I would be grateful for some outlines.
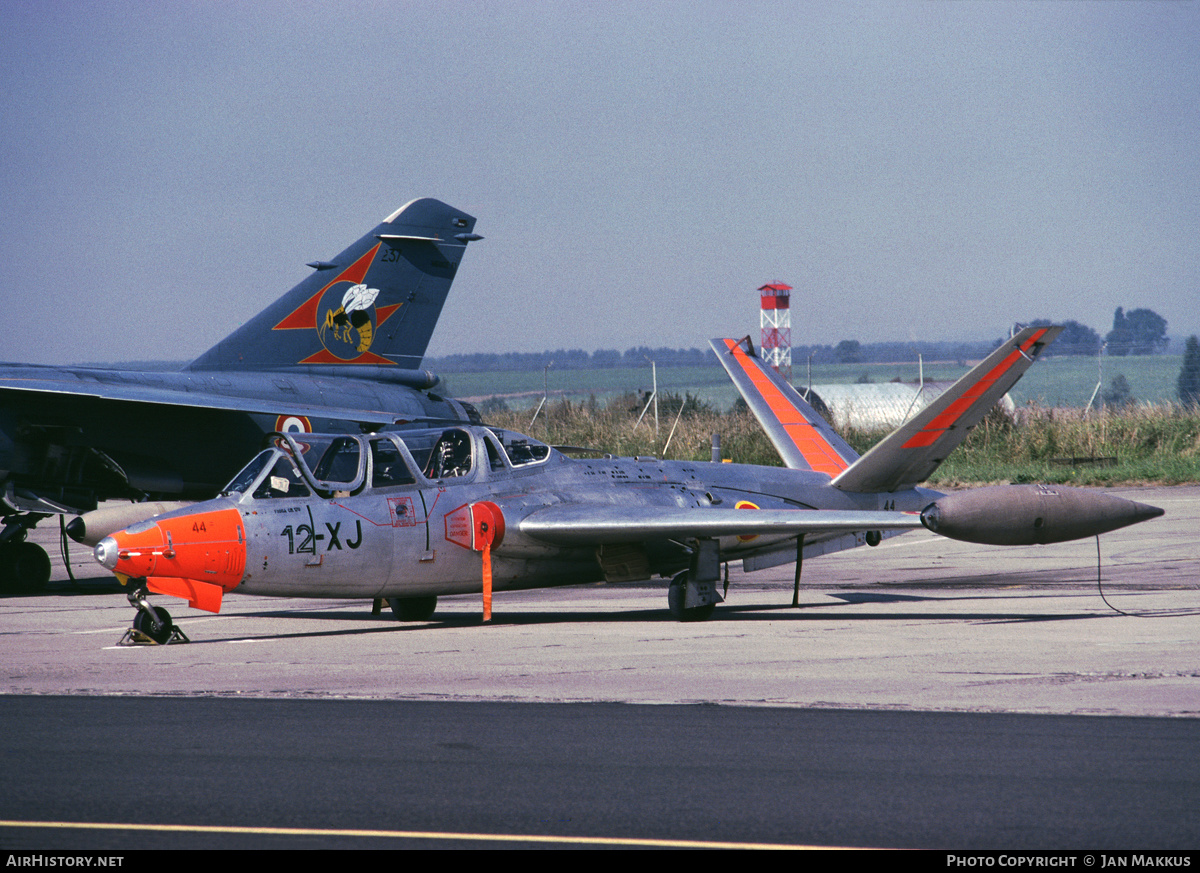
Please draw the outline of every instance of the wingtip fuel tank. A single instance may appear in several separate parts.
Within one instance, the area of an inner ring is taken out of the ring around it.
[[[192,503],[180,501],[147,501],[139,503],[118,503],[106,505],[76,517],[65,526],[66,533],[76,542],[93,548],[105,537],[133,526],[152,517],[188,507]]]
[[[1088,489],[1042,485],[1008,485],[982,488],[945,495],[929,505],[921,514],[922,523],[932,532],[953,539],[988,545],[1025,545],[1054,543],[1094,536],[1161,516],[1164,509]]]

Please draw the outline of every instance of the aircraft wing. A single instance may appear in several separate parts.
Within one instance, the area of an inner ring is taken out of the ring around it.
[[[710,344],[738,391],[762,426],[788,468],[822,472],[834,477],[841,473],[857,458],[857,454],[784,378],[761,359],[746,338],[740,342],[730,339],[712,339]]]
[[[958,446],[994,405],[1018,380],[1062,330],[1061,326],[1025,328],[1002,345],[927,407],[879,443],[832,480],[832,485],[848,492],[890,492],[914,486],[926,480],[954,448]]]
[[[653,539],[717,538],[730,536],[822,534],[874,530],[909,530],[923,528],[919,512],[901,512],[825,510],[745,510],[720,508],[692,509],[569,504],[552,506],[534,511],[519,522],[520,532],[540,541],[561,546],[579,546],[637,542]]]
[[[116,401],[258,414],[307,416],[311,418],[368,422],[381,424],[394,422],[398,412],[370,408],[297,402],[281,396],[270,398],[218,394],[213,391],[179,387],[173,384],[154,385],[152,373],[145,381],[103,382],[79,378],[71,371],[48,368],[46,373],[38,373],[31,366],[0,373],[0,394],[11,391],[46,397],[92,398],[101,401]],[[263,380],[269,379],[271,374],[263,374]]]

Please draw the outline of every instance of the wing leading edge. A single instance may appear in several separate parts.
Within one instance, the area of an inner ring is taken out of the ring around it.
[[[910,530],[923,528],[919,512],[822,510],[791,510],[683,509],[573,504],[547,507],[531,513],[518,523],[521,533],[550,544],[565,546],[579,546],[639,542],[656,539],[716,538],[732,536],[822,534],[878,530]]]
[[[0,396],[9,391],[22,392],[48,405],[60,398],[76,398],[194,409],[240,412],[251,414],[282,415],[383,424],[391,423],[401,413],[372,408],[324,405],[306,401],[293,402],[282,398],[254,397],[243,397],[213,393],[132,386],[117,386],[98,384],[89,384],[78,387],[71,386],[51,387],[44,384],[34,387],[15,380],[0,378]]]

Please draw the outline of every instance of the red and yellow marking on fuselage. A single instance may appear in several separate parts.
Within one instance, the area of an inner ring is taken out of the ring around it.
[[[757,510],[761,508],[758,505],[748,500],[740,500],[735,505],[735,509],[742,510],[748,509],[751,510]],[[737,539],[742,542],[749,542],[757,539],[758,535],[738,535]]]

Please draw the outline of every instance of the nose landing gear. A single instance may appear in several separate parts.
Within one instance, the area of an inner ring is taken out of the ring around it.
[[[165,645],[191,642],[189,638],[172,621],[170,614],[164,607],[152,607],[147,598],[148,590],[143,579],[127,593],[127,599],[137,610],[132,627],[127,631],[118,644],[123,646],[142,645]]]

